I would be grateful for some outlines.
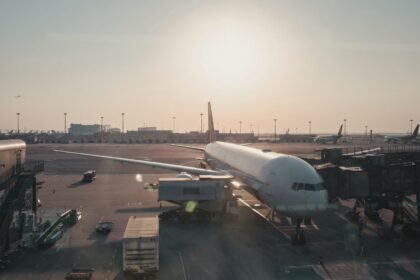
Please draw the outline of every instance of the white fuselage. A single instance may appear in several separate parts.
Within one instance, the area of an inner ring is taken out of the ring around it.
[[[399,136],[386,135],[385,137],[384,135],[384,142],[387,143],[395,143],[393,144],[402,143],[408,143],[416,139],[412,136],[411,135]]]
[[[327,192],[323,187],[323,180],[311,165],[299,158],[294,156],[262,151],[258,149],[229,143],[219,142],[214,142],[207,145],[205,150],[206,158],[210,163],[214,167],[226,170],[243,180],[246,184],[256,192],[263,203],[276,210],[290,216],[297,216],[301,217],[310,216],[313,212],[326,209],[328,204]]]

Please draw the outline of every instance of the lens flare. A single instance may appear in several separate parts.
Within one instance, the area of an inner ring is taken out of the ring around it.
[[[143,182],[143,178],[141,174],[136,174],[135,176],[135,180],[140,183]]]
[[[189,213],[195,212],[194,211],[197,205],[197,202],[195,201],[188,201],[186,205],[185,206],[185,211]]]

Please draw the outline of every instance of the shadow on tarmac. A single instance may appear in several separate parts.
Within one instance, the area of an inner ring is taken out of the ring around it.
[[[75,182],[67,186],[67,188],[75,188],[80,187],[84,185],[85,185],[89,184],[84,182],[79,181],[77,182]]]

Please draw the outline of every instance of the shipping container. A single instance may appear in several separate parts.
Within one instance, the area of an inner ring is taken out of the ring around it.
[[[159,219],[157,216],[149,217],[137,217],[133,216],[129,218],[123,239],[123,272],[140,273],[156,273],[159,269]]]

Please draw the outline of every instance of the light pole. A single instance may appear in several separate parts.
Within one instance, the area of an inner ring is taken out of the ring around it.
[[[201,123],[200,129],[200,133],[203,133],[203,118],[202,120],[203,116],[203,113],[200,113]]]
[[[125,113],[121,113],[122,119],[122,130],[121,131],[123,135],[124,132],[124,121]]]
[[[20,134],[20,113],[16,113],[17,117],[17,134]]]
[[[309,136],[311,136],[311,126],[312,122],[310,120],[309,122]]]
[[[241,129],[242,121],[239,121],[239,134],[241,134]]]
[[[344,136],[346,136],[347,132],[346,125],[347,119],[344,119]]]
[[[64,134],[67,134],[67,121],[66,116],[67,118],[67,114],[65,111],[64,116]]]
[[[175,132],[175,125],[176,117],[174,116],[172,117],[173,121],[173,132]]]
[[[103,118],[105,117],[101,116],[101,144],[103,141]]]
[[[410,133],[412,134],[413,133],[412,126],[413,121],[411,118],[410,123]]]
[[[365,135],[366,139],[368,135],[368,127],[369,126],[365,125]]]
[[[275,142],[277,137],[276,136],[276,125],[277,119],[276,118],[272,119],[274,120],[274,140]]]

